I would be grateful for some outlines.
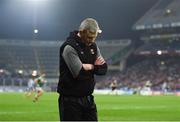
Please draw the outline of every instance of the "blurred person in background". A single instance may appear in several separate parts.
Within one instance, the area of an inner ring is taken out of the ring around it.
[[[152,95],[152,91],[151,88],[152,84],[150,80],[147,80],[144,85],[140,92],[142,92],[139,94],[148,95]]]
[[[47,82],[45,79],[45,74],[41,74],[39,77],[34,80],[35,84],[35,95],[33,101],[34,102],[38,101],[39,97],[42,96],[43,92],[43,87],[42,89],[43,85]]]
[[[87,18],[81,22],[80,26],[78,31],[71,32],[69,36],[65,42],[64,42],[60,48],[60,74],[58,86],[57,90],[60,95],[58,100],[59,108],[60,120],[63,121],[83,120],[84,121],[98,121],[96,105],[94,100],[94,96],[91,94],[93,93],[95,84],[94,75],[105,75],[107,71],[107,65],[104,59],[101,54],[99,49],[95,42],[96,38],[101,31],[96,20],[92,18]]]
[[[163,82],[161,87],[163,94],[167,94],[169,87],[167,82],[165,82],[167,81]]]
[[[32,79],[31,77],[28,81],[28,88],[26,90],[25,95],[28,97],[30,97],[33,93],[35,90],[35,84],[34,79],[31,75]]]
[[[117,95],[118,94],[117,90],[118,84],[116,79],[112,81],[110,85],[111,90],[110,94],[116,94]]]

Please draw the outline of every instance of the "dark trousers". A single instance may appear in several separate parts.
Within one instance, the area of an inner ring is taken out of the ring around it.
[[[60,95],[59,98],[58,102],[59,104],[59,112],[60,120],[63,121],[94,121],[98,121],[97,116],[97,112],[96,105],[94,101],[94,97],[92,95],[84,97],[78,97],[64,96]]]

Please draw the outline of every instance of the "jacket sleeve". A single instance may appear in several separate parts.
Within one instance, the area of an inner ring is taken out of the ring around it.
[[[102,64],[104,65],[94,65],[94,74],[99,75],[105,75],[107,73],[107,69],[108,69],[107,63]],[[102,57],[99,47],[96,45],[97,47],[97,58],[100,57]]]
[[[82,62],[81,62],[75,49],[69,45],[67,45],[64,49],[63,54],[62,55],[65,61],[65,62],[67,65],[73,76],[73,77],[77,77],[78,76],[80,71],[81,71],[82,67]]]
[[[94,65],[94,74],[99,75],[105,75],[107,73],[107,69],[108,69],[107,63],[102,64],[104,65]]]

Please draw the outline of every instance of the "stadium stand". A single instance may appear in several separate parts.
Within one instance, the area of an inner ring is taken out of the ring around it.
[[[172,92],[178,90],[180,90],[180,77],[179,73],[180,69],[180,58],[174,57],[169,57],[169,59],[166,57],[161,58],[155,57],[147,57],[133,65],[127,68],[123,72],[119,72],[109,73],[107,77],[98,82],[97,88],[102,89],[109,88],[109,84],[115,79],[117,80],[119,85],[119,89],[130,89],[135,91],[138,87],[142,88],[144,87],[146,82],[149,81],[153,82],[152,83],[152,87],[151,87],[153,91],[161,91],[162,84],[166,81],[169,87],[168,90]],[[103,84],[104,81],[104,86]]]
[[[131,54],[128,58],[126,64],[126,68],[122,72],[118,72],[114,75],[109,77],[107,83],[115,79],[116,79],[120,85],[119,88],[133,89],[135,92],[140,86],[140,88],[144,87],[147,81],[150,81],[152,84],[151,89],[155,91],[162,91],[162,86],[166,81],[168,88],[169,92],[179,91],[180,81],[179,71],[180,63],[179,65],[180,60],[179,56],[180,56],[179,27],[179,23],[180,13],[179,9],[180,1],[176,0],[159,0],[150,10],[146,12],[144,16],[143,16],[134,24],[133,29],[139,32],[139,36],[140,40],[135,40],[141,42],[136,49]]]
[[[148,12],[146,12],[144,16],[139,19],[133,27],[133,29],[138,30],[155,29],[163,28],[178,27],[180,26],[180,21],[179,23],[180,16],[180,12],[179,8],[180,2],[179,0],[159,0],[156,5],[151,8]]]
[[[109,71],[107,76],[102,79],[97,79],[97,86],[96,84],[97,89],[106,89],[110,88],[110,84],[113,80],[117,80],[119,85],[118,86],[118,90],[126,90],[134,92],[132,93],[137,93],[137,91],[145,87],[147,82],[152,82],[150,87],[152,91],[158,91],[163,92],[162,86],[166,83],[168,93],[169,92],[175,92],[180,90],[180,77],[179,73],[180,69],[180,45],[179,38],[180,40],[179,31],[179,26],[180,10],[179,12],[180,1],[176,0],[159,0],[150,10],[146,12],[144,16],[143,16],[134,24],[133,28],[139,35],[139,40],[132,40],[136,43],[140,43],[135,47],[130,47],[129,50],[133,48],[135,49],[128,56],[124,63],[125,67],[122,71]],[[118,58],[123,51],[122,50],[116,54]]]
[[[180,4],[180,0],[160,0],[133,25],[133,30],[140,33],[139,35],[139,39],[131,41],[130,39],[124,40],[119,40],[97,41],[97,43],[100,49],[102,54],[108,62],[109,66],[109,70],[107,76],[102,78],[96,77],[96,89],[110,89],[109,85],[113,80],[117,80],[118,84],[118,89],[126,91],[132,91],[132,93],[136,93],[138,89],[142,89],[146,84],[147,82],[151,82],[151,89],[154,91],[162,91],[162,87],[164,83],[167,83],[167,88],[168,92],[175,92],[180,90],[180,74],[179,76],[180,68],[180,41],[179,43],[180,36],[179,32],[180,22],[180,10],[179,8]],[[3,69],[4,71],[0,73],[0,85],[10,87],[11,85],[18,86],[25,86],[27,83],[28,75],[24,74],[30,74],[34,70],[46,73],[46,76],[50,82],[47,83],[51,90],[55,91],[57,85],[59,61],[59,48],[63,41],[40,41],[14,40],[0,40],[0,69]],[[16,72],[20,69],[24,71],[23,75]],[[136,47],[131,43],[139,43]]]
[[[4,71],[0,74],[0,85],[5,86],[26,86],[28,81],[29,76],[31,75],[34,70],[38,71],[40,73],[45,73],[46,77],[49,82],[46,84],[52,86],[53,91],[54,90],[57,82],[58,81],[59,71],[59,48],[62,43],[62,41],[41,41],[21,40],[1,40],[0,43],[0,69]],[[99,41],[98,44],[103,56],[104,56],[106,60],[110,59],[113,55],[119,52],[129,45],[131,44],[131,40],[111,40],[107,41]],[[18,72],[21,71],[21,73]]]

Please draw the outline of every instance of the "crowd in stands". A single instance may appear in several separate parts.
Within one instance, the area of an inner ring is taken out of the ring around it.
[[[143,88],[148,80],[152,83],[151,88],[151,89],[155,91],[159,91],[163,89],[162,88],[163,84],[166,84],[168,90],[173,92],[174,91],[180,90],[180,73],[179,75],[180,69],[180,59],[173,57],[175,58],[170,57],[172,58],[166,58],[162,59],[158,58],[149,58],[138,62],[131,66],[127,66],[125,70],[121,71],[109,71],[107,75],[103,77],[96,77],[96,89],[109,89],[110,85],[113,80],[116,80],[118,84],[118,89],[124,89],[126,90],[131,89],[135,90],[139,88]],[[4,70],[0,69],[0,86],[27,86],[28,81],[30,77],[30,76],[19,73],[20,72],[14,73],[10,72],[4,69]],[[57,82],[49,82],[48,84],[50,88],[54,91],[56,91]]]
[[[177,40],[173,40],[163,41],[165,40],[152,41],[148,43],[146,43],[136,50],[136,53],[144,51],[148,51],[152,52],[156,51],[155,52],[158,50],[168,51],[170,52],[175,51],[180,49],[180,44],[179,39]]]
[[[180,90],[180,73],[179,75],[180,69],[180,60],[178,59],[173,58],[169,59],[163,59],[149,58],[151,59],[147,59],[140,62],[138,62],[134,65],[130,67],[128,67],[122,72],[111,73],[105,77],[105,78],[98,81],[97,82],[97,86],[95,86],[99,89],[104,88],[108,88],[110,83],[114,80],[117,80],[119,85],[119,89],[134,89],[142,88],[144,87],[147,81],[149,81],[152,83],[151,88],[153,90],[157,91],[162,90],[162,87],[165,82],[167,84],[167,88],[169,91],[173,91]]]
[[[20,73],[22,72],[11,72],[5,69],[0,69],[0,85],[3,86],[26,86],[29,79],[29,76],[22,74]]]
[[[26,72],[21,70],[15,71],[10,70],[12,71],[10,71],[6,69],[0,69],[0,92],[3,91],[19,91],[21,92],[26,90],[28,86],[28,81],[29,83],[30,79],[34,79],[39,77],[40,73],[32,73],[36,71],[30,72],[32,71]],[[52,79],[49,80],[48,78],[48,82],[43,86],[46,91],[56,91],[57,83],[58,79],[56,78]],[[46,76],[45,79],[47,78]]]

